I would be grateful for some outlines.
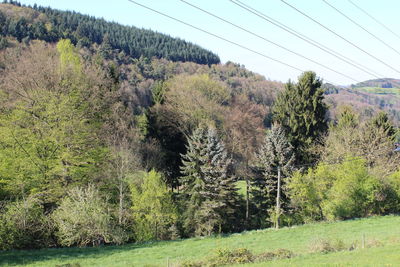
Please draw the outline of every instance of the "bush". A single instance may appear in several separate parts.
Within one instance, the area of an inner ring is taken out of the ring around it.
[[[257,261],[266,261],[278,259],[284,259],[291,258],[295,255],[294,254],[292,251],[285,249],[280,248],[280,249],[275,250],[273,251],[269,251],[261,254],[257,256]]]
[[[51,245],[52,241],[51,236],[52,228],[50,222],[46,216],[44,215],[43,208],[38,200],[34,198],[29,198],[25,200],[8,203],[0,212],[0,250],[13,249],[28,249],[45,247]]]
[[[68,196],[63,199],[59,207],[53,212],[52,217],[58,229],[56,234],[61,245],[70,246],[74,245],[81,246],[93,245],[94,246],[106,243],[113,243],[120,244],[124,242],[127,238],[120,229],[116,228],[107,203],[101,197],[99,191],[92,186],[85,189],[81,188],[76,188],[70,191]]]
[[[309,248],[310,252],[315,253],[326,253],[340,251],[346,250],[350,250],[354,249],[354,245],[352,243],[351,245],[347,247],[345,243],[342,240],[338,239],[333,240],[321,238],[316,238],[310,242]]]
[[[293,175],[288,185],[291,201],[297,213],[302,217],[304,222],[323,219],[333,220],[344,219],[348,219],[373,215],[378,215],[396,211],[399,202],[399,198],[392,183],[377,178],[366,166],[366,161],[360,158],[355,160],[348,160],[339,165],[325,166],[323,162],[314,169],[310,169],[305,173],[298,172]]]
[[[183,262],[178,266],[185,267],[192,267],[209,266],[211,267],[225,265],[239,264],[250,263],[254,262],[255,257],[248,249],[244,248],[232,249],[234,250],[226,249],[217,249],[215,255],[206,260],[202,261],[187,261]]]
[[[231,250],[227,249],[218,249],[216,252],[216,256],[212,258],[211,258],[210,262],[214,263],[215,265],[236,264],[249,263],[254,261],[254,256],[248,249],[244,248],[239,248]]]

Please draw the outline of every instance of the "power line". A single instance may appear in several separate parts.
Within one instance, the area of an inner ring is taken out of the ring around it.
[[[371,15],[366,11],[352,1],[350,0],[348,0],[349,2],[362,12],[373,20],[387,30],[400,39],[400,36],[384,24],[376,19],[376,18]]]
[[[274,19],[246,4],[238,0],[229,0],[229,1],[243,9],[278,27],[287,32],[308,43],[331,55],[348,64],[376,78],[380,78],[384,76],[378,73],[359,63],[358,63],[342,54],[310,38],[288,26]]]
[[[229,40],[216,34],[207,31],[188,23],[181,20],[173,17],[161,12],[149,7],[132,0],[127,0],[130,2],[137,5],[163,16],[197,30],[207,34],[224,41],[234,45],[251,52],[263,57],[281,64],[301,72],[305,72],[304,71],[296,67],[279,60],[268,56],[260,52],[258,52],[252,49],[245,46]]]
[[[399,55],[400,55],[400,54],[396,49],[391,46],[374,34],[361,25],[345,14],[337,8],[331,4],[326,0],[322,0],[322,1],[340,14],[356,25],[363,30],[376,39],[389,48],[395,52]]]
[[[244,27],[240,26],[229,21],[221,17],[201,8],[195,5],[184,0],[179,0],[182,2],[198,10],[222,21],[241,30],[259,38],[280,48],[289,52],[305,59],[313,63],[323,67],[342,76],[347,78],[356,82],[360,82],[345,74],[335,70],[325,65],[305,56],[299,53],[287,48],[282,45],[279,44],[264,37],[244,28]]]
[[[365,50],[360,47],[342,36],[329,28],[310,16],[305,13],[294,6],[290,4],[284,0],[279,0],[300,14],[304,16],[315,23],[322,27],[333,34],[346,42],[364,53],[369,56],[378,61],[389,68],[397,72],[398,73],[400,73],[400,71],[383,61]]]

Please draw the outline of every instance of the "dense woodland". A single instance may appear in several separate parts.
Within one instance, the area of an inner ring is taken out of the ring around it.
[[[9,35],[14,37],[20,42],[22,41],[27,42],[34,39],[43,40],[47,42],[56,42],[61,39],[70,39],[75,45],[82,46],[89,46],[93,43],[101,44],[102,43],[106,44],[113,49],[117,49],[122,53],[120,56],[128,55],[133,58],[138,58],[141,56],[148,58],[164,58],[173,61],[189,61],[201,64],[218,64],[220,60],[218,56],[194,44],[189,43],[185,41],[152,31],[133,27],[129,27],[73,12],[63,11],[43,7],[23,8],[17,1],[8,1],[10,6],[4,3],[0,9],[0,33],[3,35]],[[0,47],[5,45],[5,41],[0,39]],[[7,4],[7,0],[3,2]]]
[[[132,43],[121,34],[113,35],[106,33],[140,31],[74,13],[57,11],[39,7],[32,9],[13,4],[0,4],[0,18],[7,22],[7,29],[1,29],[0,76],[0,249],[52,247],[59,246],[90,246],[154,240],[169,240],[299,224],[323,220],[339,220],[400,212],[400,154],[393,152],[398,130],[384,107],[375,104],[368,114],[357,106],[334,100],[344,91],[327,85],[313,72],[304,72],[297,80],[284,84],[267,80],[235,63],[219,64],[216,56],[199,48],[171,38],[148,32],[142,36],[158,37],[171,50],[187,53],[186,58],[172,58],[154,46],[154,53],[147,54],[137,42],[129,52],[118,41]],[[64,32],[51,39],[30,34],[39,21],[40,17],[56,32]],[[77,23],[88,26],[88,34],[95,34],[99,25],[107,25],[98,40],[88,37],[84,46],[78,37]],[[19,36],[9,30],[13,23],[24,19],[28,30]],[[198,53],[211,57],[202,62]],[[154,45],[153,39],[147,39],[148,45]],[[181,45],[193,48],[184,51]]]

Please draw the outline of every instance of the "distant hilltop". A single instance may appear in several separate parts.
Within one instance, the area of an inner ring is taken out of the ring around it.
[[[378,79],[375,79],[369,80],[352,85],[352,88],[369,87],[388,88],[400,88],[400,79],[388,78],[382,78]]]
[[[58,10],[47,7],[43,7],[35,5],[31,7],[24,6],[17,2],[13,1],[7,1],[2,4],[0,2],[0,36],[11,36],[16,38],[20,42],[35,39],[43,40],[47,42],[56,42],[62,39],[70,39],[74,45],[89,46],[94,43],[101,44],[105,43],[113,49],[117,49],[134,58],[139,58],[142,56],[148,58],[163,58],[172,61],[191,62],[210,65],[220,63],[220,58],[215,54],[197,45],[178,38],[174,38],[168,35],[145,29],[141,29],[131,26],[127,26],[86,15],[75,12]]]

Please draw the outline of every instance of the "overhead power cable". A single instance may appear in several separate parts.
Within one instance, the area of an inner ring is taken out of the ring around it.
[[[229,43],[234,45],[251,52],[258,55],[286,66],[301,72],[305,71],[301,69],[289,64],[274,58],[268,56],[262,53],[235,42],[227,39],[218,35],[205,30],[176,18],[161,12],[142,4],[132,0],[126,0],[128,1],[151,11],[158,14],[180,23],[197,30]]]
[[[370,53],[360,47],[342,36],[329,28],[318,21],[297,8],[286,1],[284,0],[279,0],[300,14],[304,16],[315,23],[333,34],[346,42],[364,53],[379,62],[398,73],[400,73],[400,71]]]
[[[350,3],[362,12],[373,20],[384,28],[388,31],[390,32],[398,38],[400,39],[400,35],[395,32],[388,27],[384,24],[378,20],[366,11],[352,1],[350,0],[348,0]]]
[[[247,29],[223,18],[210,12],[195,5],[184,0],[179,0],[182,2],[198,10],[222,21],[243,31],[257,37],[258,38],[262,40],[272,44],[278,47],[295,55],[305,59],[311,62],[329,70],[333,72],[356,82],[360,82],[359,81],[347,75],[329,67],[312,59],[292,50],[287,48],[286,47],[268,39]]]
[[[238,0],[228,0],[231,2],[241,8],[259,17],[264,20],[285,31],[310,44],[329,54],[350,65],[376,78],[380,78],[384,76],[380,74],[359,63],[358,63],[342,54],[324,45],[319,42],[308,37],[301,33],[269,16],[242,2]]]
[[[322,0],[324,3],[333,9],[347,19],[360,28],[366,32],[371,36],[392,50],[399,55],[400,55],[400,52],[391,46],[380,38],[374,34],[372,33],[364,27],[348,16],[341,11],[326,0]]]

